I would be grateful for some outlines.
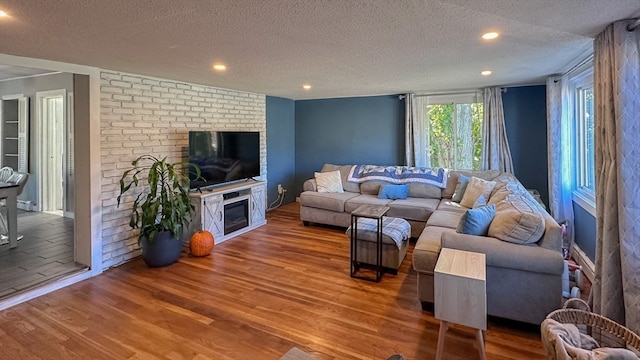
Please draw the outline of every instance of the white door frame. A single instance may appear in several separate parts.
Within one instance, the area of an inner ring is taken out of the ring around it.
[[[45,118],[43,111],[42,102],[47,99],[57,97],[61,97],[63,101],[63,113],[62,117],[63,127],[63,143],[66,143],[66,122],[67,112],[66,89],[57,89],[59,90],[41,91],[36,92],[36,103],[37,125],[34,130],[36,142],[35,146],[36,160],[36,167],[38,170],[38,177],[37,182],[38,186],[37,207],[38,211],[43,211],[44,194],[44,184],[46,179],[48,179],[48,175],[45,171],[44,161],[43,160],[46,155],[46,149],[42,145],[45,137],[42,130],[45,124]],[[63,212],[66,212],[66,190],[64,184],[62,188],[63,194]],[[66,178],[66,164],[64,155],[62,159],[63,165],[61,170],[64,178]]]
[[[75,133],[83,136],[75,136],[74,147],[76,170],[75,175],[75,215],[74,228],[76,261],[90,266],[90,271],[65,278],[37,289],[16,295],[0,302],[0,310],[20,303],[49,292],[99,274],[103,272],[102,255],[102,215],[101,182],[95,179],[101,179],[100,124],[100,69],[93,67],[5,54],[0,54],[0,63],[10,65],[51,70],[88,76],[88,84],[82,79],[78,80],[82,86],[87,85],[90,90],[88,94],[80,94],[74,91],[76,99],[83,95],[83,101],[88,103],[89,107],[88,112],[80,117],[76,114],[76,121],[74,125]]]

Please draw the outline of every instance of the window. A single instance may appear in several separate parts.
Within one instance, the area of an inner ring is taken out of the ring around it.
[[[482,136],[483,104],[479,99],[479,94],[473,93],[469,94],[443,95],[427,96],[424,126],[428,135],[427,148],[431,167],[440,167],[452,169],[470,169],[479,170],[481,166]]]
[[[595,171],[594,122],[595,118],[594,105],[593,68],[589,67],[571,78],[571,88],[573,95],[573,108],[574,138],[573,154],[575,167],[574,172],[574,193],[583,207],[587,208],[591,207],[595,207]]]

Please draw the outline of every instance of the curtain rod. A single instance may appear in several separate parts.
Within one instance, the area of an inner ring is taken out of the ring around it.
[[[562,74],[557,76],[554,80],[554,82],[555,82],[559,81],[562,76],[571,74],[586,64],[591,61],[593,61],[593,53],[586,58],[570,68],[570,69]]]
[[[640,18],[638,19],[637,19],[633,22],[627,26],[627,30],[629,31],[633,31],[640,26]]]
[[[415,97],[440,96],[459,95],[463,94],[467,94],[475,92],[476,93],[483,93],[483,89],[475,89],[477,90],[460,91],[458,92],[440,93],[418,94],[414,94]],[[401,100],[406,98],[406,95],[400,95],[397,97]],[[502,92],[507,92],[507,88],[503,87],[501,89]]]

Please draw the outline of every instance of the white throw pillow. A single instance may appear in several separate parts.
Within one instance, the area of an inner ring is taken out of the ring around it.
[[[460,201],[460,205],[468,208],[472,208],[479,197],[483,195],[486,200],[490,197],[492,191],[496,185],[496,181],[487,181],[476,177],[472,177],[464,193],[462,200]]]
[[[314,174],[317,188],[317,192],[326,193],[342,193],[345,191],[343,189],[340,171],[332,171],[328,172],[315,172]]]

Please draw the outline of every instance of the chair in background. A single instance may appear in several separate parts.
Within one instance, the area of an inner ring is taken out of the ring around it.
[[[5,167],[7,166],[0,168],[0,182],[7,182],[9,178],[13,175],[14,171],[11,167]]]
[[[14,172],[11,168],[7,168],[13,173],[5,180],[2,179],[3,171],[8,167],[3,167],[5,168],[0,169],[0,181],[8,183],[17,184],[18,186],[17,197],[21,194],[28,179],[29,175],[28,173]],[[6,198],[5,199],[0,200],[0,225],[1,229],[0,240],[0,244],[4,243],[8,238],[8,228],[6,216],[7,210]],[[20,240],[24,237],[20,234],[16,237]]]

